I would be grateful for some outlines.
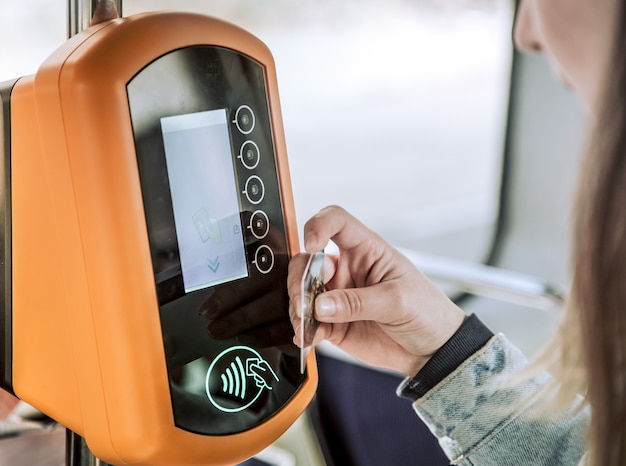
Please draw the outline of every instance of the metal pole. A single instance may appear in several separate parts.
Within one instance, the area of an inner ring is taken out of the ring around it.
[[[96,7],[98,0],[68,0],[68,38],[72,37],[88,27]]]
[[[110,1],[114,3],[121,18],[122,14],[122,0],[68,0],[68,39],[90,26],[93,16],[99,1]]]
[[[114,3],[117,10],[117,15],[122,17],[122,0],[72,0],[68,0],[68,38],[72,37],[90,26],[98,5],[101,1],[104,3]],[[96,458],[89,450],[85,441],[82,437],[68,429],[66,436],[66,466],[107,466],[107,464]],[[110,18],[99,18],[99,22]],[[111,11],[108,7],[102,11]],[[111,19],[117,16],[111,16]]]
[[[66,466],[109,466],[94,456],[90,451],[84,439],[77,434],[68,429],[66,432]]]

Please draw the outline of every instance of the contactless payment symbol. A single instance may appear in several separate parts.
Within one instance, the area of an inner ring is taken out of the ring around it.
[[[269,363],[254,349],[244,346],[235,346],[221,352],[213,361],[208,369],[205,382],[206,392],[211,403],[222,412],[233,413],[243,411],[249,407],[267,390],[271,391],[274,383],[279,381],[279,378]]]

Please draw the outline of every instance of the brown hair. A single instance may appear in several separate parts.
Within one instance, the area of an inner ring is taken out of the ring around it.
[[[592,409],[592,419],[590,432],[591,458],[594,465],[626,465],[626,55],[626,6],[620,0],[612,59],[608,68],[604,96],[587,157],[582,167],[577,205],[578,211],[575,229],[574,248],[574,271],[571,309],[577,312],[580,322],[583,364],[586,368],[588,389],[587,397]]]
[[[557,402],[552,408],[562,409],[581,393],[593,410],[589,435],[590,463],[599,466],[620,466],[626,464],[626,57],[626,3],[619,0],[615,39],[597,119],[586,156],[580,170],[574,230],[573,273],[572,292],[565,312],[555,335],[529,371],[546,368],[555,376],[555,387],[558,391]]]

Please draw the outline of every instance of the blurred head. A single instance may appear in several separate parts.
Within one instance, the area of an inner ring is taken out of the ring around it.
[[[610,69],[609,65],[614,37],[619,0],[520,0],[514,35],[516,44],[520,50],[542,52],[548,56],[560,80],[568,87],[574,90],[595,114],[602,91],[602,84],[605,79],[605,70]]]

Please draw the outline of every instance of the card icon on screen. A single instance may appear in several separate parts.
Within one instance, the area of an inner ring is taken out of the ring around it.
[[[221,232],[218,221],[215,219],[208,216],[207,210],[203,208],[194,214],[193,218],[193,222],[201,238],[202,242],[207,242],[210,238],[215,244],[220,244],[222,240]]]

